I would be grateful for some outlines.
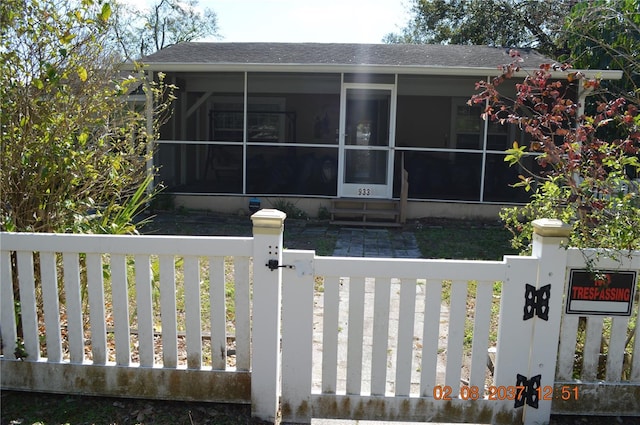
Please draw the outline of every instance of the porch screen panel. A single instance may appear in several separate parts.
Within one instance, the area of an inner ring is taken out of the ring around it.
[[[451,111],[452,117],[452,123],[451,134],[449,142],[450,148],[465,149],[483,149],[484,135],[484,130],[485,124],[481,117],[484,107],[483,105],[475,105],[471,106],[467,105],[468,98],[454,98],[452,101],[452,107]]]
[[[169,120],[160,130],[160,140],[171,141],[227,141],[242,142],[242,113],[244,102],[244,73],[174,73],[170,74],[177,86],[175,93],[176,97],[173,107],[173,112]],[[228,116],[240,111],[239,122],[237,116]]]
[[[399,95],[397,98],[396,147],[439,148],[450,148],[451,114],[451,97],[435,96]]]
[[[247,149],[247,194],[285,194],[308,195],[322,195],[335,196],[337,192],[337,178],[338,152],[337,148],[322,148],[290,146],[255,146],[249,145]]]
[[[485,176],[484,201],[489,202],[524,203],[529,202],[532,192],[527,192],[521,187],[514,188],[510,186],[520,181],[518,175],[529,176],[528,172],[521,166],[516,165],[509,167],[508,163],[504,161],[505,154],[487,154],[487,158]],[[542,171],[534,156],[530,155],[523,158],[522,163],[526,169],[537,173],[538,174]]]
[[[404,151],[404,157],[405,168],[408,172],[409,186],[408,198],[419,199],[442,200],[480,201],[480,186],[482,175],[482,153],[440,152],[424,152],[412,150],[413,151]],[[401,157],[402,151],[396,150],[395,159],[396,163],[394,181],[394,196],[399,198],[400,188]]]
[[[269,144],[295,143],[314,144],[337,144],[337,134],[339,126],[340,90],[340,74],[299,74],[249,73],[247,79],[248,95],[247,118],[247,142]]]
[[[476,79],[472,77],[460,77],[436,75],[429,76],[413,75],[398,75],[397,102],[396,146],[429,149],[470,149],[479,150],[483,148],[484,125],[480,115],[483,110],[479,107],[470,107],[465,104],[475,92]]]
[[[244,135],[244,73],[217,73],[209,76],[204,84],[205,90],[212,90],[207,92],[208,97],[201,107],[206,116],[203,120],[208,123],[208,140],[218,142],[242,142]],[[198,100],[202,101],[202,97]]]
[[[158,163],[163,165],[160,167],[157,182],[165,185],[168,192],[179,193],[242,193],[242,183],[243,173],[242,162],[243,158],[242,145],[206,144],[199,144],[159,143],[155,156]]]

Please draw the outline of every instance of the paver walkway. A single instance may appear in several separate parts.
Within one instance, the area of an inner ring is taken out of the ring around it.
[[[313,249],[314,245],[313,241],[336,237],[336,244],[332,256],[359,257],[414,258],[421,258],[421,253],[418,247],[414,232],[410,230],[351,227],[339,227],[318,223],[310,225],[301,220],[291,220],[286,223],[285,247],[293,249]],[[234,236],[252,236],[252,221],[247,217],[240,217],[227,215],[205,214],[194,214],[184,215],[159,213],[154,218],[152,223],[143,229],[144,233],[155,234],[190,235]]]
[[[421,258],[421,254],[419,249],[413,232],[382,229],[372,229],[343,227],[339,229],[336,245],[332,256],[367,257],[406,258]]]

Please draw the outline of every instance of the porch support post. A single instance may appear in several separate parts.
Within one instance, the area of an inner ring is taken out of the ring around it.
[[[154,161],[155,139],[156,135],[154,131],[154,118],[153,113],[155,105],[153,92],[151,89],[151,82],[153,82],[154,77],[154,73],[150,71],[145,77],[143,70],[141,73],[144,77],[143,87],[146,100],[145,104],[146,126],[147,137],[146,146],[146,153],[148,156],[146,167],[147,175],[152,177],[155,173]],[[147,195],[153,192],[155,185],[153,177],[147,188]]]
[[[529,378],[541,375],[539,404],[537,410],[525,405],[524,420],[525,424],[538,424],[549,423],[553,395],[549,397],[549,389],[553,389],[555,377],[565,282],[567,255],[566,247],[571,230],[571,226],[555,219],[540,219],[532,222],[533,228],[533,248],[532,255],[539,259],[537,290],[550,284],[550,290],[548,298],[548,320],[543,320],[539,317],[534,318],[534,325],[529,367]]]
[[[253,262],[252,364],[251,381],[252,416],[275,424],[278,418],[280,383],[280,325],[282,269],[274,266],[282,264],[283,233],[286,214],[275,209],[263,209],[252,215],[254,241]]]

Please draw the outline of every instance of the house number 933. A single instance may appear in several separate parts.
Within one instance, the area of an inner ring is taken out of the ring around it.
[[[358,188],[358,196],[370,196],[371,194],[371,189],[367,188]]]

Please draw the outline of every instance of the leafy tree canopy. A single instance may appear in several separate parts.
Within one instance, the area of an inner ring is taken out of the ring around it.
[[[544,53],[554,52],[557,48],[555,43],[563,17],[569,14],[571,6],[575,1],[567,0],[413,0],[411,7],[412,18],[399,33],[386,35],[384,41],[389,43],[452,44],[469,44],[518,47],[533,47]]]
[[[0,41],[0,174],[0,229],[17,231],[126,233],[135,231],[133,217],[148,200],[150,179],[147,167],[149,141],[154,137],[157,127],[168,112],[172,97],[170,88],[160,83],[149,83],[140,75],[122,75],[110,54],[103,49],[104,41],[112,23],[112,9],[109,3],[99,3],[89,0],[9,0],[1,2]],[[138,90],[144,98],[154,100],[153,123],[148,121],[144,106],[130,101],[129,94]]]
[[[561,35],[558,42],[567,47],[569,51],[566,57],[576,69],[615,69],[623,71],[623,79],[617,82],[607,82],[607,87],[636,104],[640,104],[640,0],[595,0],[597,1],[580,2],[575,5],[566,19]]]
[[[209,8],[203,8],[199,6],[198,0],[160,0],[148,7],[141,7],[119,1],[114,4],[114,21],[111,34],[112,42],[116,44],[116,49],[128,60],[138,59],[174,44],[192,41],[208,37],[218,37],[218,24],[216,12]]]

